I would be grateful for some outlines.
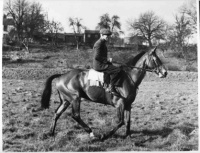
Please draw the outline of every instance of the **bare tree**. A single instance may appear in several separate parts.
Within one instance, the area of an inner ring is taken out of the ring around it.
[[[83,19],[76,17],[78,18],[74,18],[70,17],[68,20],[70,28],[71,27],[72,27],[74,34],[75,39],[77,47],[77,57],[78,63],[79,65],[80,54],[79,50],[79,46],[81,42],[81,37],[79,37],[81,33],[82,28],[83,29],[86,29],[86,27],[82,25],[81,20]]]
[[[121,30],[121,23],[119,21],[120,17],[116,15],[113,15],[111,19],[111,30],[113,33],[115,27],[116,28]]]
[[[111,29],[110,22],[111,24],[111,20],[108,13],[105,14],[104,13],[101,17],[100,15],[100,21],[97,26],[96,29],[100,29],[99,30],[103,28],[110,29]]]
[[[187,52],[184,48],[189,45],[188,44],[189,40],[192,34],[192,30],[190,26],[190,21],[185,15],[185,13],[181,13],[183,14],[179,14],[175,15],[175,22],[173,26],[172,24],[170,31],[169,29],[170,36],[169,38],[170,42],[174,42],[171,44],[176,51],[180,52],[185,59],[187,59]]]
[[[179,11],[180,13],[184,13],[185,17],[186,18],[190,21],[190,25],[192,30],[193,30],[193,33],[196,33],[197,31],[197,15],[196,4],[196,0],[190,0],[189,3],[185,3],[181,6]]]
[[[21,47],[21,45],[25,46],[26,50],[29,51],[28,48],[29,41],[28,38],[33,38],[33,33],[37,31],[41,31],[42,28],[43,30],[44,20],[44,16],[42,12],[42,6],[38,3],[33,2],[33,3],[27,0],[12,0],[14,1],[8,0],[10,1],[7,1],[4,8],[5,12],[13,18],[15,30],[17,34],[18,38],[18,43]]]
[[[81,34],[81,30],[84,29],[86,29],[86,27],[82,25],[81,20],[83,19],[78,18],[74,18],[70,17],[68,20],[69,22],[69,26],[72,27],[74,34],[77,47],[77,51],[79,48],[79,46],[81,42],[81,38],[78,36]]]
[[[197,54],[197,50],[195,50],[195,44],[191,45],[189,42],[192,37],[195,32],[196,34],[197,22],[196,6],[194,2],[195,1],[190,1],[190,3],[186,3],[181,6],[178,12],[174,17],[175,21],[174,24],[168,26],[168,27],[165,33],[165,40],[166,40],[164,44],[161,44],[161,47],[165,49],[164,50],[170,49],[179,53],[178,56],[184,58],[187,62],[188,63],[194,59],[196,59],[195,55]],[[194,49],[189,49],[192,48]]]
[[[36,32],[41,32],[45,29],[42,28],[44,28],[45,18],[44,14],[42,12],[42,7],[40,3],[33,2],[29,7],[29,11],[25,16],[24,22],[25,30],[29,38],[32,38],[35,31]]]
[[[96,29],[100,30],[100,29],[104,28],[112,30],[110,31],[113,32],[118,32],[119,35],[120,33],[123,34],[123,31],[121,31],[121,25],[120,20],[119,22],[120,17],[116,15],[114,15],[110,18],[109,14],[107,12],[105,15],[104,13],[101,17],[100,15],[100,21],[97,26]],[[118,31],[119,29],[119,33]]]
[[[121,18],[117,15],[114,15],[110,18],[109,14],[107,12],[105,15],[104,13],[101,17],[100,15],[100,21],[97,25],[96,29],[100,30],[101,29],[103,28],[110,29],[112,33],[112,35],[109,41],[109,43],[110,45],[117,41],[118,40],[120,35],[125,33],[122,31],[121,30],[121,24],[119,20]]]
[[[120,17],[116,15],[113,15],[111,19],[110,28],[111,26],[111,32],[113,33],[112,37],[113,35],[113,39],[114,37],[119,38],[120,34],[124,34],[124,33],[121,29],[121,25],[120,20],[119,22]]]
[[[48,20],[46,22],[46,32],[50,33],[50,34],[52,41],[52,45],[57,47],[58,44],[57,43],[58,33],[62,31],[63,31],[63,27],[62,27],[61,23],[53,20],[52,21]]]
[[[13,2],[10,1],[12,0],[9,0],[5,5],[4,9],[8,12],[9,15],[11,15],[14,21],[15,27],[17,32],[18,38],[21,42],[23,38],[24,23],[24,19],[26,14],[27,14],[29,6],[29,4],[27,0],[16,0]]]
[[[132,20],[127,21],[127,22],[129,29],[133,31],[135,35],[143,36],[143,37],[148,43],[150,48],[151,46],[152,48],[152,42],[153,40],[157,40],[164,39],[164,33],[166,26],[166,25],[165,21],[158,17],[158,15],[157,17],[153,11],[148,11],[148,12],[141,14],[137,20],[136,18],[133,22]]]

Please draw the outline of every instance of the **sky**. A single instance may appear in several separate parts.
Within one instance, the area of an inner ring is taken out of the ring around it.
[[[100,16],[107,13],[112,17],[113,15],[117,15],[120,17],[120,21],[122,25],[122,31],[124,31],[126,36],[128,35],[127,26],[127,21],[131,19],[133,20],[139,17],[140,14],[149,11],[154,11],[156,15],[157,15],[169,23],[174,23],[174,16],[178,11],[179,7],[191,0],[35,0],[42,4],[43,10],[48,13],[48,18],[53,19],[60,22],[64,28],[64,32],[73,32],[69,26],[68,17],[77,17],[82,19],[82,24],[91,30],[94,30],[100,20]]]
[[[144,13],[148,11],[154,11],[156,15],[163,19],[168,23],[172,24],[175,21],[174,16],[178,13],[178,9],[185,3],[196,0],[27,0],[32,2],[34,1],[38,2],[42,5],[43,11],[47,13],[50,20],[54,20],[60,22],[64,29],[63,33],[64,32],[68,33],[73,32],[72,28],[68,26],[70,25],[68,21],[69,17],[77,17],[82,19],[81,23],[85,26],[90,30],[95,30],[97,25],[100,20],[100,16],[101,16],[107,12],[111,18],[113,15],[117,15],[121,18],[119,20],[121,24],[121,30],[125,32],[124,36],[128,36],[130,33],[128,29],[127,21],[137,19],[141,13]],[[5,2],[9,0],[5,0],[3,1]],[[10,0],[13,1],[15,0]]]

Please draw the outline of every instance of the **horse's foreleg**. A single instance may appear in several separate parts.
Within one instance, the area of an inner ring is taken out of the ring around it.
[[[131,116],[131,107],[125,110],[125,118],[126,132],[126,136],[130,135],[130,131],[131,119],[130,120]]]
[[[124,104],[123,100],[119,100],[117,106],[117,112],[118,122],[115,128],[114,128],[107,134],[102,136],[101,139],[104,140],[108,138],[114,134],[123,124],[124,126]]]
[[[75,121],[79,122],[77,123],[79,124],[83,127],[86,132],[90,134],[91,137],[94,137],[94,135],[91,129],[88,125],[84,123],[80,116],[80,99],[77,98],[77,99],[73,101],[72,106],[72,117]]]

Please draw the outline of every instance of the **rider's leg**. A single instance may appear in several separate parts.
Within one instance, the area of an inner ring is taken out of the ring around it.
[[[106,74],[107,72],[110,76],[111,91],[111,93],[117,96],[119,96],[121,95],[117,92],[115,87],[120,85],[120,81],[121,75],[120,77],[121,68],[119,67],[117,67],[113,65],[109,65],[106,71]]]

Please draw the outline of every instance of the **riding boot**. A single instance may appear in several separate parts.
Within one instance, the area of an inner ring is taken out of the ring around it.
[[[110,92],[114,95],[120,97],[120,95],[116,90],[115,86],[113,85],[111,85],[111,89]]]

